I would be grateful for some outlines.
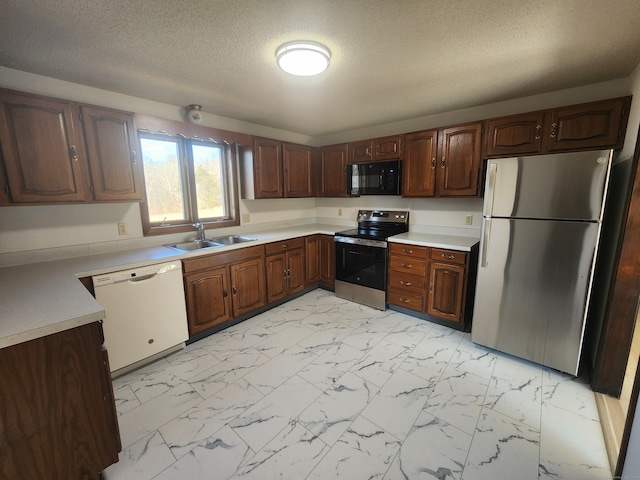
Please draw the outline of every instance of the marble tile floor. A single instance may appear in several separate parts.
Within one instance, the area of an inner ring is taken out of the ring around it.
[[[104,480],[287,479],[370,479],[393,480],[409,479],[472,480],[487,479],[596,480],[612,478],[593,395],[585,381],[472,344],[467,334],[392,311],[380,311],[335,297],[330,291],[317,290],[190,345],[181,351],[113,381],[123,447],[119,462],[103,472]]]

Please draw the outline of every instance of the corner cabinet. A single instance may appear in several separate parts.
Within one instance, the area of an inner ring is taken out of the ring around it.
[[[0,397],[2,401],[0,440],[1,459],[0,464],[0,477],[14,480],[42,478],[69,479],[98,478],[100,472],[117,461],[121,447],[107,352],[103,344],[101,321],[86,325],[0,349],[0,363],[2,370],[0,377]]]
[[[242,197],[246,199],[295,198],[312,197],[315,193],[313,186],[313,170],[312,148],[307,146],[281,142],[273,139],[254,137],[252,151],[244,153],[242,161]]]
[[[486,151],[486,157],[540,154],[559,152],[607,148],[619,149],[623,146],[629,112],[631,97],[622,97],[612,99],[491,119],[488,121]]]
[[[320,168],[320,182],[318,194],[321,197],[347,197],[347,182],[346,171],[348,160],[348,151],[349,145],[345,143],[336,145],[326,146],[321,148]]]
[[[265,245],[266,261],[267,298],[268,304],[277,301],[304,290],[306,285],[305,244],[305,239],[301,237],[279,242],[273,242]]]
[[[220,325],[228,321],[262,307],[266,304],[265,290],[266,286],[264,263],[264,250],[262,246],[253,246],[234,250],[227,252],[202,256],[183,260],[183,275],[190,337]]]
[[[474,123],[412,133],[406,135],[406,145],[403,166],[403,197],[412,197],[477,196],[479,192],[479,182],[481,170],[482,140],[483,122]]]
[[[335,245],[333,235],[316,234],[305,238],[306,266],[306,272],[307,276],[306,280],[307,286],[318,285],[326,289],[333,291],[335,288]]]
[[[406,244],[390,243],[389,262],[388,289],[387,301],[391,305],[414,311],[419,315],[424,315],[461,330],[465,329],[470,325],[475,291],[477,245],[468,252]]]
[[[9,204],[40,204],[139,201],[143,198],[142,166],[136,157],[133,114],[87,105],[80,105],[68,101],[4,90],[0,90],[0,141],[6,178],[4,188]]]

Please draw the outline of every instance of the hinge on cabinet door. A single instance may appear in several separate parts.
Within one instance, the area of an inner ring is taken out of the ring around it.
[[[82,111],[80,111],[79,114],[79,118],[82,122],[84,120]]]
[[[5,184],[4,186],[4,190],[7,195],[10,195],[10,188],[8,184]]]
[[[94,193],[94,190],[93,185],[89,185],[89,189],[91,193]]]

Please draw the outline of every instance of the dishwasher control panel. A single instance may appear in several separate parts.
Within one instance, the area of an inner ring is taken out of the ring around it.
[[[165,273],[176,270],[182,270],[181,262],[169,262],[171,263],[157,264],[109,273],[92,277],[94,287],[125,281],[133,281],[148,278],[152,276]]]

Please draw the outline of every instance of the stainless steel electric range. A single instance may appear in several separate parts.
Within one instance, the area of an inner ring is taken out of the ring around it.
[[[382,310],[386,309],[387,264],[388,258],[387,240],[390,236],[407,232],[409,225],[409,211],[359,210],[358,215],[358,228],[336,233],[335,237],[336,267],[336,273],[335,292],[336,296],[367,305]]]

